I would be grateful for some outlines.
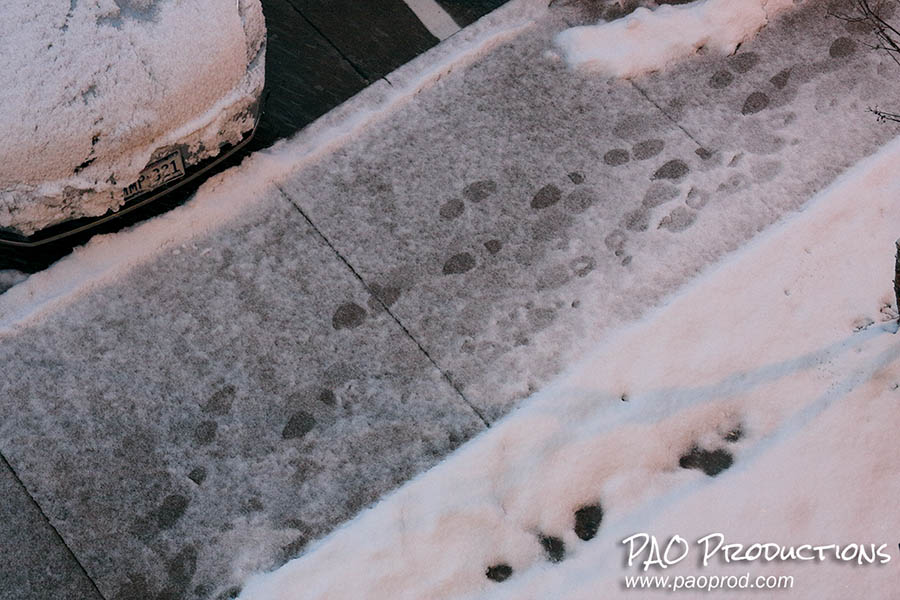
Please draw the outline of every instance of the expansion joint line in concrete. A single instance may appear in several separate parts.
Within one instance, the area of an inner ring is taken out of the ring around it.
[[[4,454],[0,451],[0,460],[12,474],[16,482],[28,497],[33,506],[36,508],[43,519],[51,529],[58,540],[66,550],[69,556],[75,563],[80,571],[90,583],[99,598],[106,600],[106,598],[100,591],[93,578],[90,576],[82,563],[50,520],[40,505],[32,495],[23,482]]]
[[[446,370],[440,367],[436,361],[427,350],[397,316],[382,300],[378,295],[374,293],[359,272],[314,223],[306,213],[280,186],[276,186],[282,195],[299,213],[312,229],[378,303],[381,307],[401,329],[440,374],[462,400],[488,429],[492,426],[485,416],[465,395]]]
[[[288,3],[293,10],[319,35],[338,53],[343,60],[347,62],[357,75],[361,78],[368,84],[372,83],[371,78],[365,74],[363,70],[356,65],[336,44],[317,27],[313,21],[306,17],[301,10],[297,8],[291,0],[288,0]]]
[[[671,116],[640,87],[633,80],[629,80],[634,89],[637,91],[679,129],[700,148],[706,147],[686,129]]]

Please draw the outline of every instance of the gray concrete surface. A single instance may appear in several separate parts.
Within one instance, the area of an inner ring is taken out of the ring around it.
[[[591,347],[610,326],[641,315],[703,268],[805,202],[844,169],[895,135],[898,128],[877,123],[865,110],[866,105],[890,105],[900,94],[900,74],[888,58],[864,50],[862,33],[826,15],[826,5],[814,3],[765,29],[734,56],[700,55],[670,69],[632,81],[609,81],[594,73],[571,70],[547,54],[554,35],[568,24],[581,22],[584,14],[568,6],[553,12],[534,29],[501,46],[463,72],[446,77],[409,106],[326,159],[296,174],[284,189],[369,284],[392,290],[393,311],[474,405],[494,420]],[[830,49],[837,39],[855,51],[834,56]],[[765,94],[766,106],[746,106],[754,93]]]
[[[9,467],[5,460],[0,459],[0,541],[0,592],[5,600],[33,600],[39,598],[98,600],[102,598],[79,564]]]
[[[6,376],[0,384],[0,449],[105,598],[228,598],[249,572],[278,565],[391,489],[439,460],[588,350],[610,327],[645,313],[708,266],[802,204],[846,167],[871,152],[897,132],[863,112],[866,105],[891,106],[900,89],[895,65],[862,47],[862,33],[824,16],[823,5],[814,3],[765,30],[733,57],[700,55],[662,73],[623,83],[568,69],[550,54],[554,34],[585,15],[562,2],[531,30],[495,48],[467,68],[454,70],[399,111],[292,176],[240,222],[152,260],[116,283],[85,294],[45,319],[2,339],[0,356]]]
[[[484,426],[410,339],[305,222],[294,207],[276,192],[243,224],[139,269],[115,286],[105,288],[0,346],[6,376],[0,384],[0,446],[40,506],[83,564],[105,598],[217,598],[235,595],[242,579],[254,570],[274,567],[299,552],[308,543],[449,452]]]

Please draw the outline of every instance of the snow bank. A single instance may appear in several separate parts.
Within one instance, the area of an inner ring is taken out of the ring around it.
[[[263,86],[264,21],[258,0],[229,1],[224,8],[220,0],[189,0],[181,3],[158,0],[104,0],[96,2],[57,0],[50,2],[5,2],[0,9],[0,77],[6,84],[0,88],[0,103],[4,116],[0,129],[0,223],[26,234],[69,218],[100,215],[123,202],[123,187],[136,180],[141,170],[157,156],[154,152],[177,143],[184,145],[185,161],[191,164],[218,152],[219,142],[235,142],[254,125],[252,118],[237,118],[256,100]]]
[[[563,52],[568,63],[574,67],[587,67],[615,77],[632,78],[645,73],[662,69],[668,64],[693,54],[702,48],[729,54],[741,43],[751,37],[779,12],[793,6],[793,0],[699,0],[685,5],[663,5],[653,11],[641,6],[628,16],[611,22],[570,28],[557,35],[556,44]]]
[[[587,599],[620,594],[625,574],[641,574],[637,567],[626,568],[624,538],[644,531],[665,541],[676,533],[690,542],[718,532],[730,543],[776,543],[783,546],[873,544],[891,557],[888,564],[859,565],[839,560],[722,562],[700,567],[695,546],[692,559],[654,575],[793,575],[795,597],[866,597],[885,597],[895,585],[899,518],[893,502],[900,492],[900,461],[891,449],[900,423],[900,350],[891,306],[896,214],[900,214],[899,139],[840,178],[812,202],[809,209],[761,236],[649,317],[624,330],[488,432],[277,571],[250,579],[241,600],[456,598]],[[603,517],[595,537],[582,526],[576,534],[578,509],[601,506]],[[486,578],[488,568],[510,566],[512,576],[501,584]],[[760,590],[746,590],[746,596],[759,598]]]

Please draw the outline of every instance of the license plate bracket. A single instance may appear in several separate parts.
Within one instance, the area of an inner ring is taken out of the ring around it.
[[[146,166],[136,181],[123,188],[125,201],[129,200],[179,179],[185,176],[185,169],[180,151],[177,150]]]

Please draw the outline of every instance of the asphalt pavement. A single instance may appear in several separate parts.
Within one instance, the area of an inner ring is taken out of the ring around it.
[[[897,133],[865,113],[866,105],[889,106],[900,90],[900,73],[891,61],[865,49],[865,33],[831,17],[815,2],[780,19],[730,57],[702,54],[666,71],[625,83],[570,69],[552,52],[555,32],[591,17],[583,4],[557,3],[530,28],[448,74],[346,143],[305,164],[253,202],[241,218],[151,258],[113,282],[77,295],[43,318],[9,330],[0,343],[2,413],[0,483],[5,501],[0,592],[4,598],[219,599],[235,597],[248,574],[279,566],[370,504],[435,463],[505,414],[593,346],[611,328],[647,313],[698,274],[803,204],[844,170]],[[290,21],[307,33],[322,62],[297,51],[294,58],[338,81],[304,117],[292,117],[303,103],[282,97],[284,132],[381,77],[390,85],[395,61],[354,54],[318,11],[299,2],[268,15],[272,56]],[[282,80],[270,70],[270,86],[309,83],[287,71]],[[423,56],[436,37],[415,25]],[[457,20],[469,3],[443,3]]]
[[[267,22],[266,102],[258,131],[249,151],[267,147],[278,139],[288,137],[366,87],[439,43],[438,39],[403,0],[372,0],[368,2],[308,0],[262,0]],[[465,27],[503,4],[505,0],[480,0],[473,2],[458,0],[441,0],[437,3],[458,27]]]

